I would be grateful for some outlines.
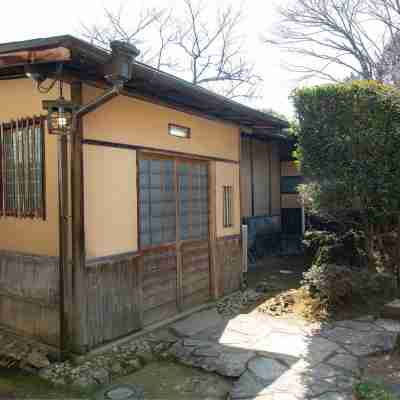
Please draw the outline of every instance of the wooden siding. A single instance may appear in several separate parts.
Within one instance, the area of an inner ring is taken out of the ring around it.
[[[239,236],[232,236],[234,237],[221,238],[216,241],[216,258],[218,282],[218,288],[219,296],[223,296],[233,292],[240,288],[243,267],[242,264],[242,258],[241,241]]]
[[[120,260],[116,259],[103,262],[85,268],[86,307],[81,309],[85,310],[86,323],[87,341],[86,345],[90,348],[100,344],[128,334],[140,328],[139,306],[137,289],[138,285],[138,261],[136,257],[128,257]]]
[[[178,313],[177,302],[177,272],[176,251],[173,249],[155,250],[143,256],[143,269],[141,283],[140,281],[143,303],[142,302],[143,325],[145,326],[177,314]]]
[[[275,217],[281,215],[281,180],[280,165],[279,143],[273,142],[271,145],[271,215]]]
[[[210,259],[209,254],[210,250],[208,241],[196,241],[182,244],[181,248],[182,260],[182,308],[187,309],[197,305],[199,305],[209,300],[211,295],[210,290]]]
[[[58,345],[59,335],[59,314],[58,265],[57,258],[32,256],[2,251],[0,255],[0,323],[24,335],[34,338],[51,345]]]
[[[240,162],[242,214],[242,218],[261,216],[280,216],[280,168],[279,142],[273,141],[265,141],[248,137],[242,137],[241,142],[241,160]]]

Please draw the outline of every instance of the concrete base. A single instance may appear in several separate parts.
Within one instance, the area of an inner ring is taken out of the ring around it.
[[[382,317],[392,319],[396,320],[400,320],[400,299],[397,299],[385,305],[382,311]]]

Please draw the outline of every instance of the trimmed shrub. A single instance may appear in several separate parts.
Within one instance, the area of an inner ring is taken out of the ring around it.
[[[350,268],[343,266],[328,264],[314,264],[308,271],[303,274],[302,286],[308,291],[313,298],[319,298],[321,303],[326,304],[330,307],[336,307],[344,304],[352,298],[353,294],[353,273]]]
[[[333,232],[323,231],[312,231],[306,232],[303,242],[306,250],[306,256],[311,264],[325,264],[348,265],[356,267],[364,267],[367,263],[367,259],[365,249],[365,239],[363,233],[359,231],[351,230],[342,234]]]
[[[395,283],[391,275],[376,273],[371,273],[366,270],[355,269],[348,266],[329,264],[314,264],[310,269],[303,274],[302,288],[309,293],[311,297],[318,300],[320,304],[326,306],[330,312],[333,312],[342,306],[348,303],[363,301],[367,301],[376,296],[384,299],[393,294],[395,290]]]

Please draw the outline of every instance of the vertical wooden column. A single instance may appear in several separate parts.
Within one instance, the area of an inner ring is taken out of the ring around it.
[[[85,285],[85,243],[84,220],[84,188],[83,165],[83,148],[82,144],[83,134],[83,130],[82,119],[77,123],[77,130],[73,134],[71,140],[71,204],[72,222],[71,226],[72,242],[72,290],[71,331],[73,336],[72,341],[75,350],[84,350],[86,343],[86,323],[85,306],[87,299]],[[75,104],[82,105],[82,86],[81,82],[71,82],[71,99]]]
[[[174,161],[175,170],[174,176],[174,180],[176,199],[176,257],[177,279],[177,306],[178,312],[183,311],[183,282],[182,259],[182,244],[180,230],[180,200],[179,163],[178,159]]]
[[[217,241],[216,232],[216,165],[215,160],[209,163],[209,232],[210,254],[210,274],[211,280],[210,284],[211,288],[211,295],[213,299],[217,299],[219,296],[219,272],[216,255],[216,244],[217,246],[216,239]]]

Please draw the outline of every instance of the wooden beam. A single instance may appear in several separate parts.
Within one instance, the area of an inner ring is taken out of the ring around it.
[[[162,156],[171,157],[184,158],[202,161],[218,161],[236,164],[239,164],[239,161],[235,160],[214,157],[212,156],[205,156],[201,155],[182,152],[167,150],[151,147],[121,143],[104,141],[89,139],[84,139],[82,144],[89,145],[108,147],[140,151],[143,153],[151,153],[156,154]]]
[[[57,47],[57,48],[37,50],[27,51],[19,51],[10,53],[0,54],[0,67],[6,67],[24,64],[50,62],[71,61],[71,54],[70,50],[64,47]]]

